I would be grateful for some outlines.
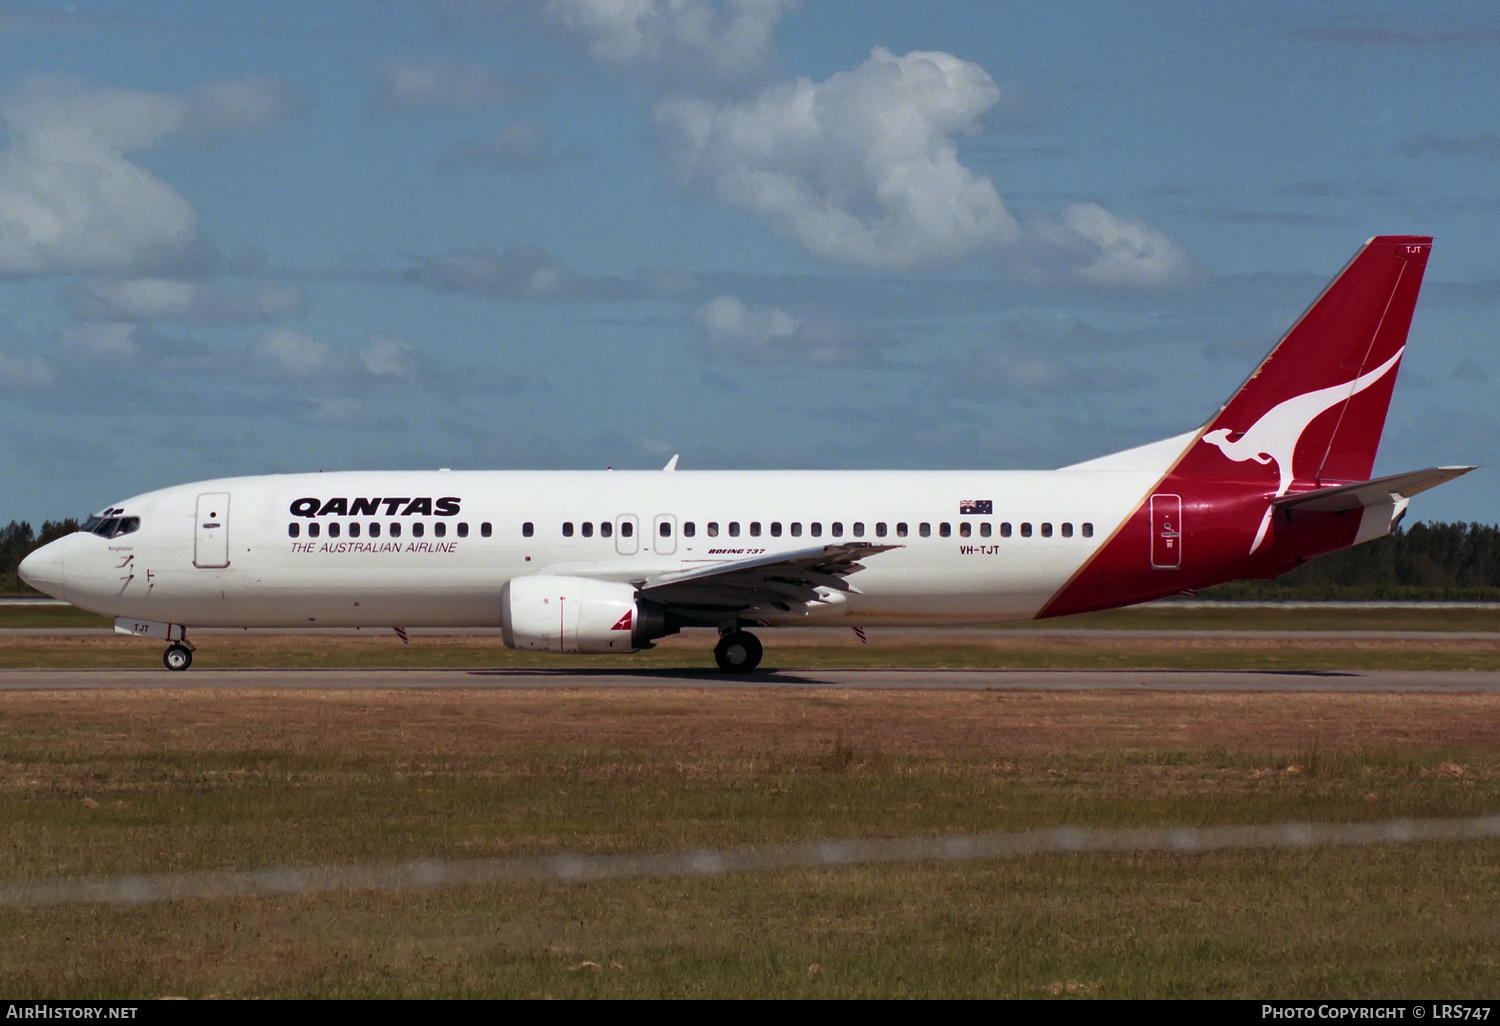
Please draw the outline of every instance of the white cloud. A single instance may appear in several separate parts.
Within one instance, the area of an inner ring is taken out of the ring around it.
[[[775,55],[774,32],[782,16],[800,6],[800,0],[729,0],[721,5],[702,0],[545,0],[540,10],[542,24],[562,32],[597,61],[625,68],[651,67],[671,75],[696,74],[733,82],[757,75]]]
[[[310,302],[306,290],[299,286],[268,282],[243,290],[183,280],[158,278],[91,278],[67,284],[60,292],[61,299],[75,316],[88,319],[123,321],[162,320],[195,324],[235,324],[272,320],[306,313]]]
[[[376,83],[378,101],[391,110],[460,110],[473,109],[497,103],[512,91],[510,83],[499,74],[483,67],[450,61],[425,62],[394,58],[375,62],[369,70]]]
[[[546,131],[527,121],[517,120],[485,140],[456,142],[450,145],[443,156],[441,163],[447,166],[459,164],[488,167],[503,171],[517,171],[538,170],[554,164],[557,160]]]
[[[135,337],[136,325],[127,323],[98,321],[65,325],[59,329],[59,339],[64,349],[94,357],[128,357],[136,355],[140,350]]]
[[[55,377],[52,366],[44,358],[32,356],[24,357],[13,357],[0,352],[0,389],[12,391],[20,391],[45,388],[51,385]]]
[[[954,138],[979,130],[979,120],[1001,95],[984,68],[942,52],[915,52],[899,58],[878,47],[862,65],[817,84],[806,78],[769,87],[747,103],[718,103],[704,99],[668,99],[658,105],[655,119],[667,142],[672,169],[682,186],[709,188],[720,200],[757,212],[820,259],[862,267],[899,270],[952,261],[1016,240],[1021,232],[988,178],[961,165]]]
[[[411,346],[404,340],[394,337],[375,334],[371,336],[370,344],[359,353],[360,362],[366,373],[377,378],[410,378],[413,374],[414,353]]]
[[[449,252],[431,260],[413,274],[424,284],[437,289],[479,295],[490,295],[513,299],[539,299],[560,298],[568,292],[573,278],[569,271],[543,250],[528,246],[508,246],[503,254],[488,248]]]
[[[1053,247],[1071,267],[1068,273],[1073,277],[1092,284],[1110,286],[1161,286],[1189,280],[1199,274],[1199,266],[1191,256],[1164,233],[1141,220],[1116,216],[1095,203],[1075,203],[1066,207],[1061,218],[1040,218],[1032,228],[1039,241]]]
[[[290,120],[302,111],[304,105],[281,80],[247,76],[242,78],[211,81],[192,88],[182,100],[183,130],[190,133],[213,134],[224,132],[252,132],[274,128]]]
[[[811,323],[793,316],[778,308],[751,308],[735,296],[721,295],[698,307],[693,313],[709,356],[739,363],[780,363],[834,364],[867,363],[879,358],[878,349],[865,333],[827,324]]]
[[[153,175],[88,136],[64,135],[56,137],[30,137],[0,154],[0,275],[111,271],[127,272],[158,266],[186,253],[198,237],[198,216],[191,203]]]
[[[277,329],[263,335],[251,343],[250,352],[254,358],[272,370],[294,377],[311,377],[328,371],[333,365],[330,347],[306,334],[285,329]]]
[[[999,393],[1077,393],[1107,391],[1131,387],[1139,383],[1138,376],[1093,364],[1081,365],[1067,362],[1052,355],[1029,352],[1014,352],[996,348],[982,348],[942,360],[939,364],[945,395],[982,397]]]
[[[415,354],[410,344],[400,338],[373,333],[363,349],[337,348],[306,334],[285,329],[275,329],[262,335],[251,343],[249,350],[251,357],[273,376],[306,379],[314,378],[358,390],[382,382],[416,378]]]
[[[547,252],[535,246],[511,244],[500,253],[489,247],[447,252],[428,259],[405,273],[406,280],[440,292],[453,292],[479,297],[517,301],[617,300],[678,295],[694,286],[680,275],[640,273],[632,280],[608,276],[586,276],[571,270]]]
[[[185,257],[198,239],[198,216],[192,204],[150,172],[126,159],[125,154],[155,146],[172,136],[265,128],[290,115],[294,106],[286,89],[274,80],[248,78],[207,83],[182,96],[112,88],[92,89],[76,79],[60,76],[34,76],[0,103],[0,115],[10,130],[11,144],[0,156],[0,275],[88,272],[137,273]]]

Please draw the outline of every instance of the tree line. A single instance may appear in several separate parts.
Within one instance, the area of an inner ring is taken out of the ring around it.
[[[14,520],[0,532],[0,594],[40,594],[20,580],[17,570],[19,564],[30,552],[55,539],[78,530],[79,524],[74,518],[61,521],[45,521],[39,535],[29,522]]]
[[[1419,523],[1376,541],[1320,557],[1274,580],[1234,582],[1203,591],[1200,597],[1216,599],[1500,600],[1500,527],[1473,523]],[[28,522],[14,520],[0,532],[0,594],[39,594],[21,582],[16,570],[21,560],[37,547],[78,529],[77,520],[46,521],[38,534]]]
[[[1273,580],[1238,581],[1204,590],[1199,597],[1214,599],[1391,600],[1500,600],[1500,527],[1473,523],[1418,523],[1382,539],[1325,555]]]

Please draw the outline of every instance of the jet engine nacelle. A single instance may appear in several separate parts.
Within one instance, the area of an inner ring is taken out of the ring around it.
[[[634,585],[565,576],[538,575],[516,578],[506,583],[501,592],[503,643],[513,649],[570,653],[626,653],[650,646],[651,639],[667,634],[664,607],[639,597]]]

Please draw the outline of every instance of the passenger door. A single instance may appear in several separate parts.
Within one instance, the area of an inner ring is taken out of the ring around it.
[[[657,554],[668,555],[675,553],[676,547],[676,517],[671,515],[657,515],[654,520],[653,541],[654,550]]]
[[[638,530],[638,519],[635,515],[626,514],[615,517],[615,534],[617,553],[624,555],[634,555],[638,550],[639,545]]]
[[[228,493],[206,493],[198,495],[195,526],[194,566],[201,568],[223,568],[229,565],[229,552],[228,525],[230,497]]]

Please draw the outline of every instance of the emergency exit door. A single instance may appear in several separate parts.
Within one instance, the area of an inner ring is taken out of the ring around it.
[[[1157,494],[1151,497],[1151,563],[1154,568],[1177,569],[1181,564],[1182,527],[1181,518],[1181,499],[1179,495]]]
[[[201,568],[222,568],[229,566],[228,514],[229,516],[229,493],[205,493],[198,496],[195,526],[194,566]]]

